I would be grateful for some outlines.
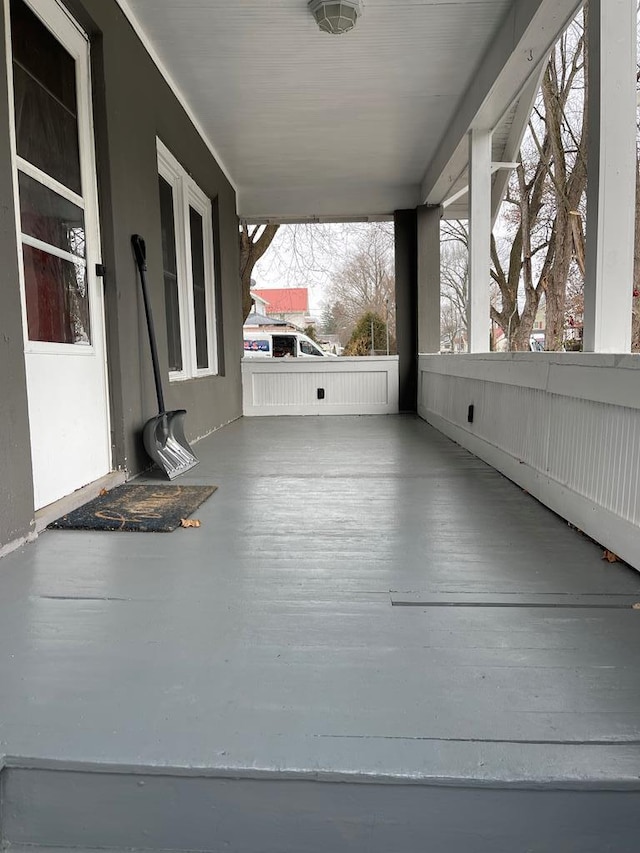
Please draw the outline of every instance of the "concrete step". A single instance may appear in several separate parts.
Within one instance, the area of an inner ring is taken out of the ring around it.
[[[71,769],[5,767],[2,776],[0,836],[9,850],[33,853],[34,844],[41,853],[101,849],[205,851],[209,853],[427,853],[548,853],[637,853],[640,834],[640,787],[613,789],[574,785],[565,789],[545,788],[544,784],[522,788],[505,785],[425,784],[417,780],[389,780],[363,777],[334,779],[306,774],[207,775],[203,770],[131,770],[94,766],[84,769],[78,766]]]

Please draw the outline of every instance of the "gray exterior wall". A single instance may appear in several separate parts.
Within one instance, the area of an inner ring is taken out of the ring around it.
[[[95,128],[103,256],[107,271],[104,281],[113,451],[113,466],[135,474],[149,465],[140,440],[140,428],[157,410],[146,328],[130,241],[132,233],[140,233],[146,240],[148,269],[167,408],[187,408],[186,429],[193,440],[242,415],[241,367],[242,337],[241,297],[238,270],[238,228],[235,203],[235,192],[114,0],[68,0],[67,6],[91,37]],[[169,384],[164,309],[156,137],[160,138],[213,202],[216,257],[217,301],[220,375]],[[0,255],[4,282],[0,292],[0,352],[4,400],[0,412],[0,496],[2,503],[0,546],[27,533],[33,517],[33,502],[19,294],[8,121],[8,98],[4,95],[0,131]],[[3,39],[0,60],[2,92],[7,92]]]
[[[0,15],[0,262],[0,547],[5,543],[20,539],[28,535],[33,517],[33,496],[24,356],[24,345],[21,313],[12,167],[9,128],[9,107],[7,83],[7,69],[4,52],[5,38],[4,16]]]

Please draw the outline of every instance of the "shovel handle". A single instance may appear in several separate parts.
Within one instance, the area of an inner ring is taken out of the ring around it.
[[[131,240],[133,249],[137,265],[140,271],[147,271],[146,258],[146,245],[144,240],[139,234],[133,234]]]
[[[137,266],[139,271],[149,338],[159,414],[165,414],[165,408],[162,384],[151,306],[146,283],[146,248],[144,239],[139,235],[133,234],[131,240]]]

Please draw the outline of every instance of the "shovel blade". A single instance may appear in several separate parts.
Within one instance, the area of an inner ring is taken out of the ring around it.
[[[151,458],[166,474],[171,480],[191,469],[199,462],[186,439],[184,433],[184,418],[187,410],[175,410],[157,415],[146,423],[143,430],[143,440],[146,451]]]

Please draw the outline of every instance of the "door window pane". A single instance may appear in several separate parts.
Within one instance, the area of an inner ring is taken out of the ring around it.
[[[37,181],[19,171],[19,192],[21,215],[21,227],[23,233],[70,253],[81,257],[85,256],[84,214],[83,210]]]
[[[29,340],[73,344],[90,344],[90,325],[85,266],[81,263],[75,264],[23,243],[23,252],[28,332]]]
[[[169,365],[170,371],[181,371],[183,366],[181,341],[179,296],[178,285],[173,191],[171,185],[163,178],[159,176],[160,203],[163,261],[165,308]]]
[[[68,109],[72,114],[76,115],[76,96],[75,61],[33,11],[21,0],[11,0],[11,16],[12,48],[14,60],[21,66],[35,79],[39,81],[48,89],[52,96]]]
[[[13,55],[14,95],[17,153],[22,157],[75,192],[81,193],[75,74],[75,61],[36,16],[21,0],[11,0],[11,20]]]
[[[207,332],[207,313],[205,281],[204,238],[203,217],[191,207],[189,208],[191,245],[192,272],[197,365],[198,369],[205,369],[209,366]]]

